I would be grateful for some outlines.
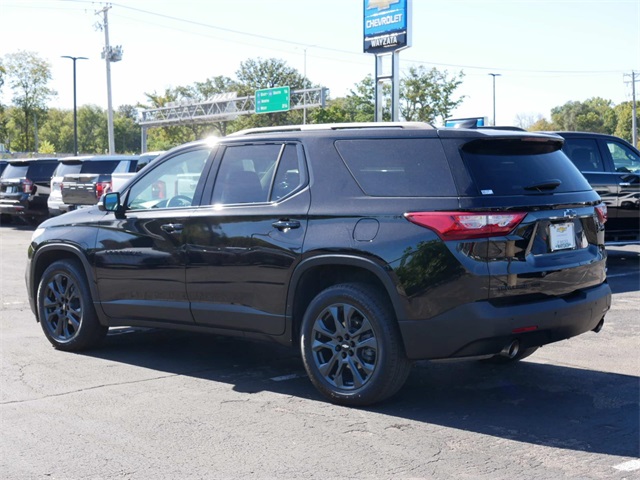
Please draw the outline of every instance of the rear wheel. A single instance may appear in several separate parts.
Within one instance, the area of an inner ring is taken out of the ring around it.
[[[393,312],[375,289],[363,284],[340,284],[325,289],[312,300],[303,318],[301,342],[302,354],[305,367],[314,386],[333,403],[352,406],[364,406],[384,400],[397,392],[405,382],[411,367],[411,362],[406,358],[399,331]]]
[[[57,349],[68,351],[78,351],[96,346],[107,333],[108,328],[101,325],[98,320],[87,284],[86,278],[77,262],[69,260],[61,260],[53,263],[47,268],[43,274],[38,287],[37,302],[40,323],[46,337]]]

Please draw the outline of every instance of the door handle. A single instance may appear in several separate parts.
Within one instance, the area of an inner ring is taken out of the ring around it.
[[[288,220],[280,220],[273,223],[272,224],[273,227],[279,230],[283,231],[287,231],[291,229],[295,229],[301,227],[300,222],[293,220],[294,221]]]
[[[177,233],[181,233],[183,229],[183,225],[181,224],[176,224],[171,223],[167,224],[161,225],[161,229],[167,233],[172,234]]]

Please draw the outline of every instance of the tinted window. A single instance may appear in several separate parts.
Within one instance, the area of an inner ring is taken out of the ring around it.
[[[340,140],[335,142],[337,150],[355,179],[365,193],[372,196],[445,196],[456,195],[456,190],[444,152],[438,139],[357,139],[352,140]]]
[[[55,161],[40,162],[36,161],[31,163],[28,170],[27,177],[33,179],[50,179],[59,162]]]
[[[605,171],[604,164],[599,151],[596,139],[567,139],[562,149],[581,172],[600,172]]]
[[[297,148],[295,145],[286,145],[279,162],[270,198],[273,202],[285,197],[297,189],[304,181],[305,174],[301,160],[298,155]]]
[[[128,172],[129,168],[130,160],[109,160],[107,161],[87,161],[83,162],[80,173],[101,174],[121,173]]]
[[[267,202],[278,160],[284,146],[277,144],[228,146],[225,150],[219,170],[217,175],[213,193],[213,204],[230,204]]]
[[[60,163],[56,169],[53,176],[62,177],[65,175],[70,174],[79,173],[82,165],[81,163]]]
[[[558,142],[525,142],[519,139],[514,141],[510,140],[482,140],[471,142],[463,147],[463,157],[481,194],[490,195],[534,194],[543,191],[558,193],[591,190],[590,185],[560,149]]]
[[[2,175],[3,178],[18,178],[27,177],[28,165],[20,165],[8,164]]]
[[[146,173],[131,187],[126,204],[128,209],[141,209],[186,207],[192,205],[194,194],[206,162],[211,152],[210,147],[177,154]]]
[[[635,152],[625,145],[621,143],[613,141],[607,141],[606,144],[613,161],[615,170],[618,172],[636,173],[640,172],[640,157]]]

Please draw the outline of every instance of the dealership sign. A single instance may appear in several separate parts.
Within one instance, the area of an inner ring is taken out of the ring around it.
[[[387,51],[399,50],[410,46],[410,8],[411,0],[364,0],[364,53],[381,53]]]

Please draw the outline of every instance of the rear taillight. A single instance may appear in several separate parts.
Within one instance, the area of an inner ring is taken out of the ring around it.
[[[33,190],[33,183],[31,180],[27,179],[24,179],[22,183],[23,192],[29,194],[31,194]]]
[[[499,235],[509,234],[525,217],[527,213],[507,213],[479,212],[411,212],[405,214],[405,218],[413,223],[433,230],[444,240],[458,240],[484,238]]]
[[[97,199],[100,199],[102,195],[111,191],[111,182],[97,182],[95,187],[96,195]]]
[[[607,220],[607,206],[603,203],[595,207],[595,210],[599,221],[601,225],[605,224]]]

